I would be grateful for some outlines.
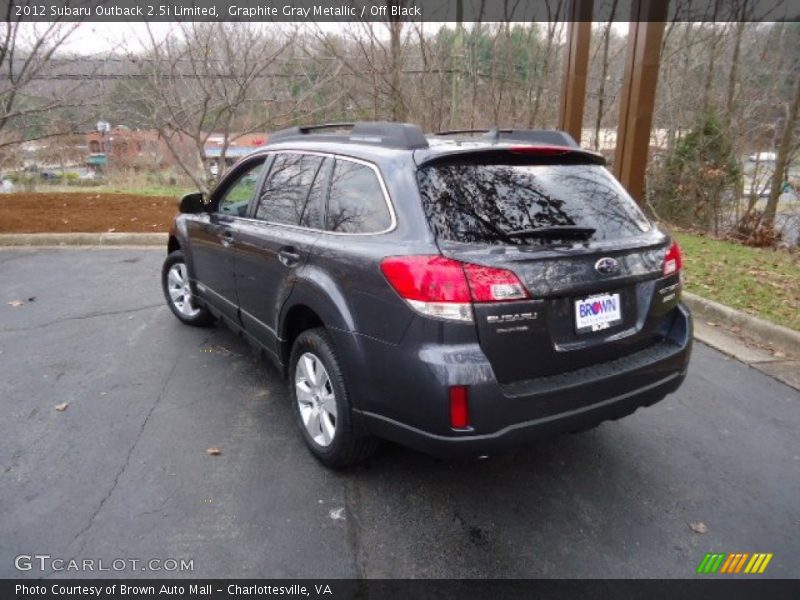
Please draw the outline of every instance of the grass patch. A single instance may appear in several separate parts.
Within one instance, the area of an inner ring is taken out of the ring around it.
[[[682,248],[684,260],[683,278],[686,290],[696,294],[796,330],[800,329],[800,254],[783,250],[752,248],[733,243],[681,232],[673,232]]]
[[[147,196],[158,196],[179,197],[185,194],[196,190],[190,187],[149,185],[138,186],[124,185],[111,185],[100,186],[97,190],[108,193],[117,193]]]
[[[94,186],[71,186],[56,184],[37,183],[34,192],[45,193],[83,193],[120,194],[153,197],[153,196],[178,198],[189,192],[198,191],[190,185],[165,185],[131,182],[118,183],[112,182]],[[25,191],[24,187],[19,189],[20,193]]]

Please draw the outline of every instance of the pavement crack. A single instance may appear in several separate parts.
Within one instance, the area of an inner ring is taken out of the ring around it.
[[[90,530],[99,514],[117,487],[121,478],[127,469],[134,451],[137,446],[150,419],[156,408],[162,399],[167,388],[175,372],[180,361],[176,360],[164,381],[157,397],[155,401],[150,408],[140,426],[136,436],[127,453],[121,467],[117,473],[109,489],[97,506],[88,520],[87,524],[75,535],[70,543],[70,545],[83,536]],[[84,538],[78,550],[77,555],[81,555],[85,546],[86,538]]]
[[[98,311],[84,315],[80,315],[65,317],[44,323],[28,327],[14,328],[0,328],[0,333],[9,333],[29,331],[48,327],[70,321],[83,320],[100,317],[121,315],[144,311],[164,306],[163,302],[160,303],[127,309],[102,312]]]
[[[360,494],[355,481],[349,477],[345,482],[344,491],[346,522],[346,538],[353,555],[353,563],[354,579],[363,581],[367,577],[366,573],[367,571],[363,554],[362,541],[362,529],[359,518],[356,514],[355,509],[360,504],[359,499]]]

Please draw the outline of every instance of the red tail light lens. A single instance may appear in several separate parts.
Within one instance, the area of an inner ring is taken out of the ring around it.
[[[468,386],[451,386],[449,389],[450,413],[450,423],[452,428],[457,429],[463,429],[469,427]]]
[[[415,300],[429,302],[470,302],[470,294],[461,263],[441,256],[404,256],[386,258],[381,263],[381,271],[401,297],[407,300]]]
[[[528,297],[527,292],[515,274],[510,271],[471,264],[464,264],[463,266],[472,294],[473,299],[477,302],[498,302],[512,300],[524,299]]]
[[[663,270],[663,275],[668,276],[678,272],[682,269],[682,256],[680,248],[677,242],[673,242],[667,251],[665,255]]]
[[[385,258],[379,268],[398,294],[416,310],[429,316],[464,321],[473,321],[471,302],[500,302],[528,298],[528,293],[514,273],[506,270],[459,262],[442,256],[403,256]]]

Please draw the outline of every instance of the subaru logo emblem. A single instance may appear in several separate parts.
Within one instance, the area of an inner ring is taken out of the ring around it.
[[[604,274],[609,274],[616,273],[619,269],[619,263],[616,259],[609,257],[603,257],[596,262],[594,267],[597,272]]]

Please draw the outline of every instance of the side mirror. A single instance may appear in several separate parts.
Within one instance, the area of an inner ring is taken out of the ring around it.
[[[189,193],[183,196],[180,201],[179,210],[181,213],[192,214],[198,214],[206,211],[207,207],[204,201],[204,195],[200,192],[192,192],[194,193]]]

